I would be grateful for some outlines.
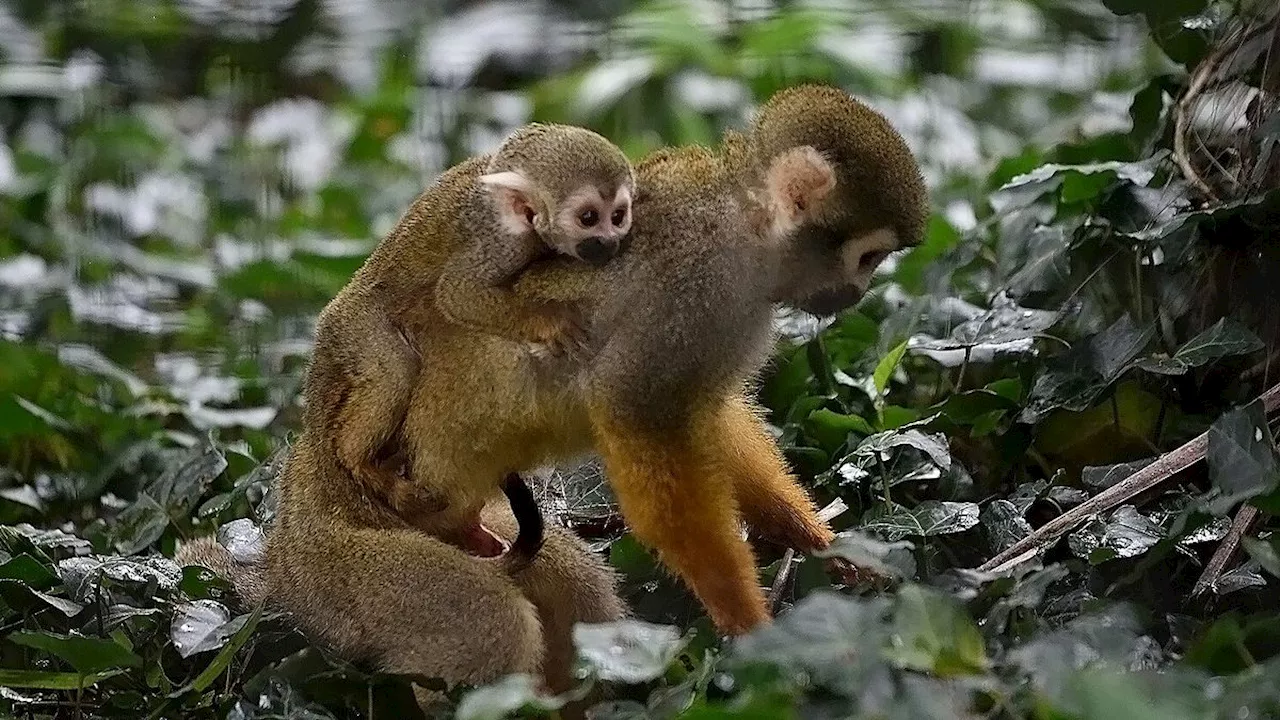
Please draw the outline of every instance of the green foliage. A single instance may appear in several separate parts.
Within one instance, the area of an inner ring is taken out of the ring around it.
[[[236,610],[226,578],[170,561],[178,541],[212,533],[241,552],[258,552],[273,511],[270,487],[300,421],[299,386],[314,317],[433,176],[525,119],[578,122],[604,132],[636,157],[664,144],[711,143],[777,89],[806,80],[833,82],[869,99],[902,129],[924,166],[935,204],[924,243],[889,260],[863,304],[822,327],[791,316],[759,393],[789,461],[822,505],[839,500],[838,540],[826,551],[891,579],[882,591],[834,586],[816,557],[788,566],[779,549],[761,544],[762,583],[776,584],[780,615],[771,627],[722,643],[693,600],[638,541],[604,521],[582,526],[621,574],[636,620],[576,629],[583,684],[563,697],[547,697],[525,676],[450,695],[461,718],[543,717],[598,688],[597,718],[1220,718],[1280,716],[1280,623],[1273,600],[1280,577],[1280,477],[1273,422],[1254,398],[1273,341],[1244,312],[1221,318],[1195,301],[1215,249],[1275,235],[1280,189],[1260,183],[1218,204],[1200,205],[1173,165],[1172,110],[1193,69],[1238,13],[1265,11],[1248,3],[1014,0],[1000,10],[1045,20],[1044,37],[1015,36],[884,2],[850,11],[789,2],[762,13],[731,3],[651,2],[570,7],[608,48],[579,48],[565,67],[494,53],[456,79],[438,66],[436,26],[467,30],[466,8],[407,12],[373,52],[365,84],[343,75],[359,62],[316,57],[354,22],[311,0],[241,14],[237,4],[94,0],[77,15],[20,0],[0,8],[42,43],[47,63],[0,33],[0,553],[0,714],[27,717],[273,718],[420,717],[409,683],[314,648],[269,609]],[[1061,542],[997,575],[971,569],[1200,432],[1210,435],[1205,467],[1084,521]],[[1129,59],[1079,83],[1028,82],[998,68],[1031,67],[1061,44],[1098,42]],[[1243,507],[1259,511],[1237,554],[1198,597],[1190,590]],[[1250,141],[1273,149],[1279,116],[1260,119]],[[614,518],[597,492],[581,492],[595,520]],[[875,42],[878,22],[895,29],[901,55]]]

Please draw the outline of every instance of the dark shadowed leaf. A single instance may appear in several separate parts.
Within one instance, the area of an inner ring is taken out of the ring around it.
[[[1000,499],[992,502],[982,508],[979,518],[993,553],[998,553],[1030,534],[1032,528],[1017,506],[1007,500]]]
[[[225,455],[214,446],[206,445],[188,455],[183,461],[171,466],[149,486],[148,493],[159,505],[177,510],[186,510],[228,466]]]
[[[113,529],[113,544],[117,552],[122,555],[132,555],[148,548],[162,536],[170,521],[166,510],[148,495],[141,492],[136,501],[121,514]]]
[[[0,565],[0,579],[8,579],[17,580],[34,589],[46,589],[58,583],[58,577],[51,569],[28,554],[19,554]]]
[[[903,587],[898,596],[893,620],[894,632],[887,655],[895,662],[906,668],[934,673],[943,677],[983,672],[989,665],[982,636],[964,608],[952,598],[916,585]]]
[[[604,624],[579,624],[573,629],[574,642],[581,656],[597,676],[604,680],[628,683],[646,682],[660,676],[689,640],[676,627],[633,620],[623,620]]]
[[[49,632],[28,632],[24,631],[11,634],[8,639],[13,643],[46,651],[65,661],[78,672],[87,675],[119,668],[137,667],[141,665],[141,658],[124,646],[112,640],[86,637],[75,634],[60,634]]]
[[[1155,334],[1155,328],[1149,324],[1141,327],[1135,324],[1129,314],[1127,313],[1105,330],[1091,338],[1089,346],[1091,364],[1094,370],[1106,381],[1112,381],[1119,377],[1127,367],[1128,363],[1148,345]]]
[[[1277,466],[1275,445],[1260,400],[1225,413],[1210,427],[1207,457],[1213,489],[1204,498],[1208,511],[1216,515],[1226,514],[1237,502],[1273,491],[1280,483],[1280,471]]]

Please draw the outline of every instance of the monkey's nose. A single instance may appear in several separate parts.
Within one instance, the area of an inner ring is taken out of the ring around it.
[[[582,260],[594,265],[602,265],[612,258],[617,252],[619,245],[617,238],[609,237],[589,237],[580,242],[577,247],[577,254]]]

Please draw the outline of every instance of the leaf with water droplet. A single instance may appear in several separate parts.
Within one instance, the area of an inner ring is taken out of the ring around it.
[[[201,599],[176,606],[171,623],[170,634],[175,648],[181,657],[186,658],[197,653],[217,649],[225,645],[229,638],[237,632],[243,625],[248,616],[242,616],[231,620],[229,612],[225,606],[213,600]]]

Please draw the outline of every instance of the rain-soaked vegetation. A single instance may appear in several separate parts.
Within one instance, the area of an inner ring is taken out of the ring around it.
[[[416,718],[409,685],[311,646],[274,611],[240,612],[221,577],[171,561],[178,540],[217,532],[234,553],[255,554],[269,525],[279,452],[300,429],[299,386],[316,314],[435,175],[529,120],[559,120],[598,129],[636,158],[665,145],[713,142],[777,89],[804,81],[835,82],[887,114],[921,161],[934,203],[926,243],[887,262],[865,302],[828,323],[780,312],[783,337],[760,391],[790,462],[843,533],[833,551],[897,578],[891,589],[833,587],[819,559],[761,545],[762,578],[780,621],[739,642],[722,644],[691,598],[626,531],[593,464],[544,473],[537,484],[547,518],[571,525],[620,570],[637,620],[578,634],[582,683],[605,691],[594,718],[1280,718],[1280,468],[1274,443],[1280,367],[1280,6],[1269,0],[829,0],[825,2],[558,0],[3,0],[0,20],[0,715],[27,718]],[[554,715],[557,702],[518,677],[454,694],[462,718]]]

